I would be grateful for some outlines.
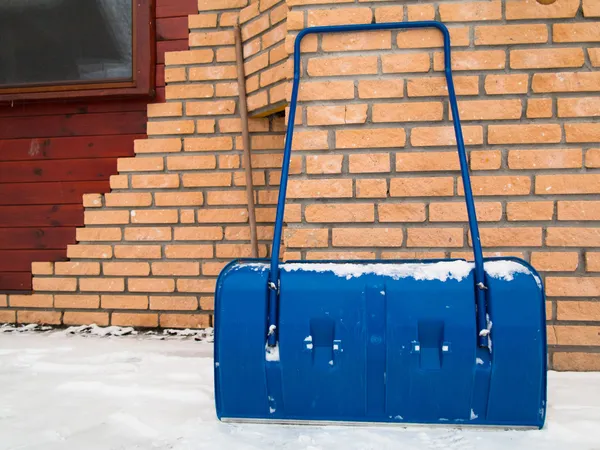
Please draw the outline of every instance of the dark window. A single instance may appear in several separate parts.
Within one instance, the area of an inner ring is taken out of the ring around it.
[[[151,79],[151,75],[140,71],[151,71],[150,63],[153,43],[151,29],[151,0],[0,0],[0,99],[6,99],[6,94],[59,91],[65,96],[65,91],[74,90],[122,88],[139,88],[139,79]],[[148,94],[149,87],[143,89]]]

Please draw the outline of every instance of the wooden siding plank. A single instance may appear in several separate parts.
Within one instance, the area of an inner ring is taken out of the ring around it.
[[[84,209],[82,205],[44,205],[40,206],[0,206],[0,227],[39,227],[50,226],[54,227],[67,226],[83,226],[83,211]]]
[[[133,156],[133,140],[146,138],[146,134],[125,134],[110,136],[86,136],[74,137],[21,139],[5,140],[0,140],[0,162],[18,161],[70,159],[107,158],[114,157]]]
[[[198,4],[197,0],[156,0],[156,17],[160,18],[182,16],[186,16],[190,14],[198,14]]]
[[[31,270],[23,272],[18,272],[6,273],[0,272],[0,292],[5,291],[30,291],[32,288],[32,279]]]
[[[46,182],[55,181],[69,181],[108,180],[111,174],[116,173],[117,165],[117,158],[102,158],[98,159],[86,159],[54,161],[24,161],[0,163],[0,183]]]
[[[166,83],[165,82],[165,65],[163,64],[158,64],[156,67],[155,81],[156,87],[164,87]]]
[[[101,101],[97,100],[83,101],[59,103],[55,102],[33,103],[17,103],[12,106],[4,104],[0,106],[0,117],[19,117],[23,116],[30,117],[34,117],[46,115],[57,115],[119,112],[146,111],[147,100],[129,100],[123,99],[118,101]]]
[[[88,193],[105,193],[110,191],[109,181],[66,182],[59,182],[37,183],[16,183],[0,184],[0,206],[19,205],[46,205],[69,204],[81,204],[83,194]]]
[[[65,250],[67,245],[76,243],[75,230],[71,227],[54,227],[52,228],[6,228],[0,229],[0,250],[17,250],[44,249]]]
[[[42,138],[66,136],[132,134],[145,133],[147,118],[145,112],[125,112],[94,114],[84,114],[49,116],[42,116],[35,118],[35,127],[30,117],[9,117],[0,121],[0,139],[35,138]]]
[[[157,41],[164,41],[182,39],[187,39],[189,34],[188,21],[188,17],[186,16],[178,17],[158,18],[156,22],[156,37]]]

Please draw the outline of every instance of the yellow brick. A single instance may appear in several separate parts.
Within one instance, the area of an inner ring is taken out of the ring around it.
[[[502,1],[497,0],[491,1],[467,2],[458,4],[446,3],[440,4],[439,9],[441,20],[445,22],[456,22],[496,20],[502,19]]]

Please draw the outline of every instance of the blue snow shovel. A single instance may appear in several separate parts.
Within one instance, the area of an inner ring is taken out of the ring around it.
[[[430,21],[305,28],[295,40],[294,76],[271,260],[233,260],[219,275],[215,297],[215,391],[217,416],[222,420],[233,421],[324,424],[337,423],[408,423],[543,428],[546,409],[546,355],[545,296],[540,278],[531,266],[518,258],[483,258],[450,62],[450,40],[447,28],[442,23]],[[309,34],[421,28],[438,28],[444,37],[446,79],[455,130],[474,253],[474,263],[461,260],[400,261],[279,262],[279,257],[288,174],[300,76],[300,42]]]

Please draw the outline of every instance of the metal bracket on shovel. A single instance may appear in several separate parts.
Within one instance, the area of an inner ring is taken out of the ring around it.
[[[335,26],[313,27],[302,30],[296,37],[294,51],[294,75],[282,169],[272,249],[271,266],[269,277],[269,286],[278,287],[269,289],[268,321],[268,345],[272,347],[276,345],[278,340],[278,329],[279,277],[280,279],[279,257],[287,186],[300,78],[300,46],[303,38],[309,34],[326,33],[355,32],[392,29],[437,28],[444,35],[444,49],[445,73],[457,144],[470,230],[472,238],[475,264],[475,288],[477,312],[478,345],[485,348],[488,344],[486,310],[486,290],[483,257],[477,220],[470,179],[468,165],[451,68],[450,33],[444,24],[434,21],[422,21],[420,22],[404,22]]]

